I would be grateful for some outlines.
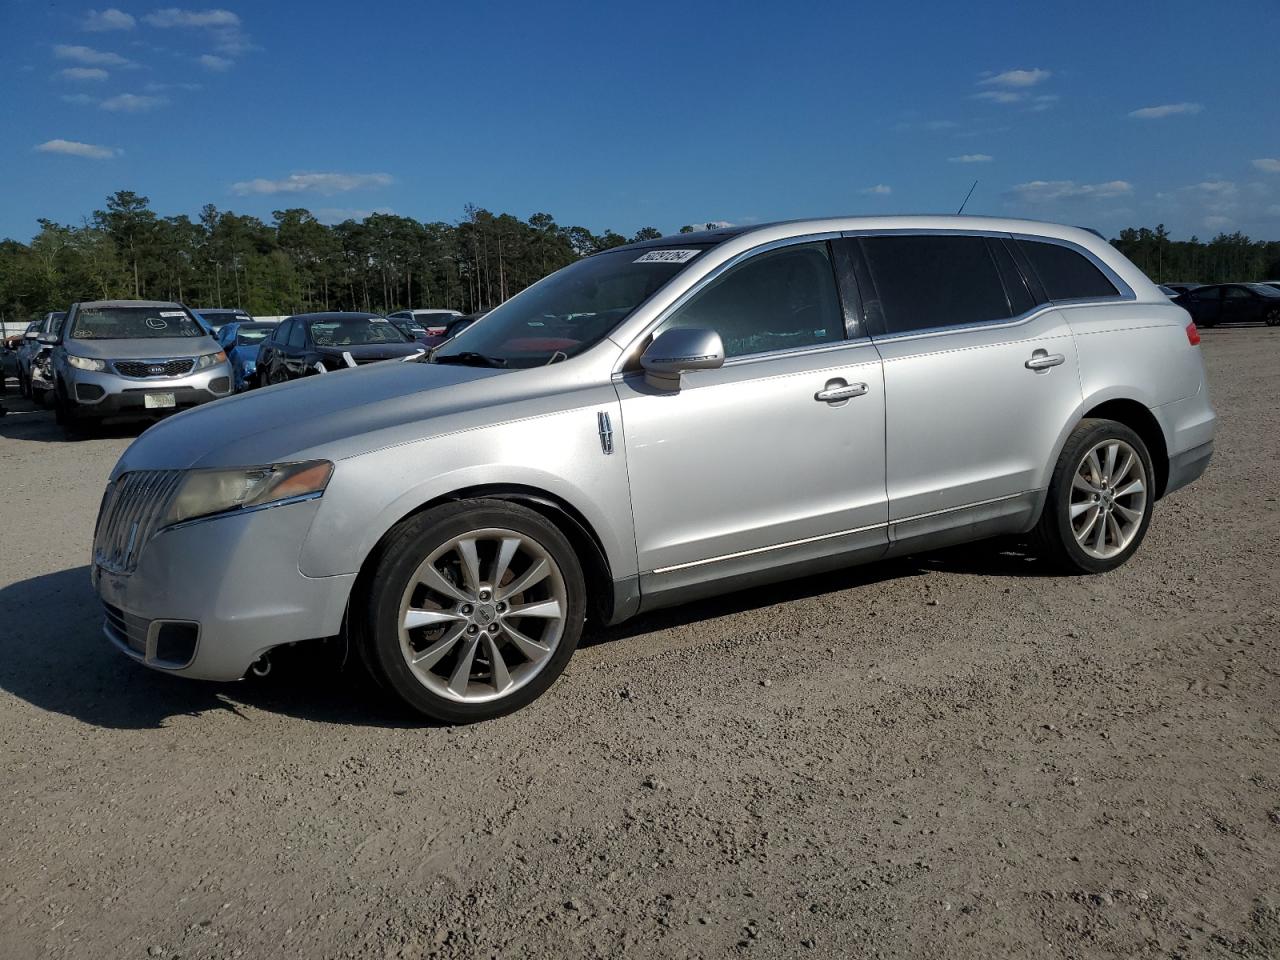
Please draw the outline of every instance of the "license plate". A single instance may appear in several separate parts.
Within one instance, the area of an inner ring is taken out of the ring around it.
[[[144,396],[144,408],[151,409],[172,408],[176,406],[175,393],[149,393]]]

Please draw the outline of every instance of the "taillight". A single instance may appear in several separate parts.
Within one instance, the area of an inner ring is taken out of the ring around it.
[[[1198,329],[1194,321],[1192,321],[1186,326],[1185,330],[1189,344],[1193,346],[1198,346],[1201,342],[1201,338],[1199,334]]]
[[[430,336],[443,336],[446,331],[446,326],[427,326],[425,329],[426,334]]]

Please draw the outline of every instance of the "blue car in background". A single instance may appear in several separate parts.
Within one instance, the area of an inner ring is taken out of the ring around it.
[[[225,351],[232,367],[235,392],[241,392],[248,389],[255,380],[256,363],[260,345],[276,327],[274,323],[254,322],[231,322],[223,325],[216,334],[216,338]]]

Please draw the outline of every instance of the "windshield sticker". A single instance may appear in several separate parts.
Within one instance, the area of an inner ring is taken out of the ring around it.
[[[167,329],[168,325],[168,321],[160,317],[148,317],[145,322],[150,329],[159,330]]]
[[[701,253],[700,249],[662,249],[647,252],[636,259],[636,263],[650,262],[683,264],[687,262]]]
[[[185,317],[185,313],[181,311],[160,311],[159,316],[168,318],[181,317]]]

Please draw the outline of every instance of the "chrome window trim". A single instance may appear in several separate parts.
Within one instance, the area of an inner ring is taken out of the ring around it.
[[[930,338],[957,332],[1019,326],[1028,322],[1043,313],[1058,306],[1101,305],[1137,301],[1137,296],[1130,286],[1103,261],[1089,250],[1073,242],[1039,235],[980,230],[905,228],[842,231],[840,237],[854,239],[883,236],[945,236],[978,237],[1052,243],[1081,254],[1103,273],[1121,293],[1111,296],[1048,300],[1021,314],[1012,317],[927,328],[871,337],[876,342],[893,342],[921,338]]]
[[[1039,305],[1031,310],[1017,316],[1002,320],[979,321],[940,327],[935,327],[894,334],[885,335],[872,338],[876,343],[896,342],[915,339],[928,339],[955,333],[991,329],[1010,328],[1025,324],[1039,316],[1056,308],[1057,304],[1051,302]]]
[[[707,286],[727,271],[753,257],[773,250],[805,243],[828,242],[839,239],[841,235],[838,231],[825,231],[820,233],[793,236],[764,243],[741,252],[713,268],[698,280],[655,318],[625,347],[612,369],[612,379],[635,371],[626,369],[632,363],[638,361],[639,353],[635,352],[648,336]],[[843,335],[838,340],[815,344],[726,358],[725,366],[744,360],[769,357],[826,347],[843,346],[852,342]],[[839,297],[838,283],[833,272],[832,283]],[[842,312],[841,321],[843,331],[844,318]]]

